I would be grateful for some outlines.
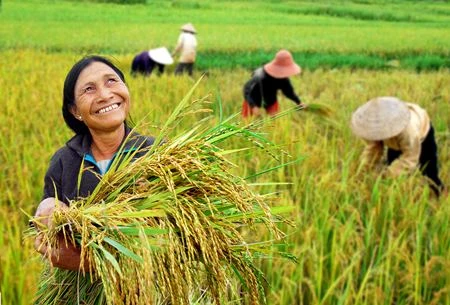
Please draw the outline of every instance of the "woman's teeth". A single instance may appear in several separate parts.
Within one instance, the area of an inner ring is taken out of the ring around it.
[[[110,111],[119,107],[118,104],[114,104],[105,108],[100,109],[98,112],[100,114],[102,114]]]

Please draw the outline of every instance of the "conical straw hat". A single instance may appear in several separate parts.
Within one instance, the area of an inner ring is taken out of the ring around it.
[[[188,24],[184,24],[180,29],[183,31],[187,31],[186,32],[194,33],[195,35],[196,31],[194,27],[191,23],[186,23]]]
[[[272,61],[264,66],[264,70],[271,76],[275,78],[286,78],[292,76],[296,74],[301,73],[301,68],[294,61],[292,56],[290,52],[286,50],[280,50]]]
[[[351,128],[356,135],[366,140],[377,141],[385,140],[395,136],[402,132],[406,127],[410,119],[410,112],[406,104],[397,98],[393,97],[379,97],[369,101],[361,106],[353,113],[351,121]]]
[[[157,48],[149,50],[148,53],[151,59],[160,64],[167,65],[171,65],[174,61],[170,53],[166,47],[159,47],[161,48]]]

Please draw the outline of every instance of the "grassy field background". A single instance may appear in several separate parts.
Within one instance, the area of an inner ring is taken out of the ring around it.
[[[278,205],[291,205],[295,208],[289,217],[297,226],[283,228],[288,234],[287,243],[291,252],[299,257],[298,265],[282,260],[262,261],[261,266],[268,279],[267,297],[270,304],[450,304],[450,271],[449,198],[438,200],[433,197],[420,175],[394,180],[378,178],[375,174],[358,171],[358,160],[364,144],[352,135],[348,125],[351,114],[357,106],[375,96],[393,95],[420,104],[429,112],[436,130],[442,179],[447,186],[450,182],[450,78],[448,61],[450,46],[450,5],[444,1],[316,1],[152,1],[145,5],[119,5],[61,1],[3,1],[0,13],[0,95],[4,102],[0,117],[0,228],[0,291],[2,304],[32,304],[42,264],[30,241],[22,239],[27,223],[26,213],[33,213],[42,194],[43,178],[51,155],[72,136],[60,114],[63,79],[73,63],[84,55],[94,53],[108,56],[125,72],[132,97],[132,116],[136,122],[147,115],[146,121],[157,126],[165,121],[174,107],[202,74],[206,74],[194,97],[208,97],[216,111],[212,124],[219,119],[218,105],[221,100],[224,117],[238,113],[242,102],[242,86],[249,77],[251,70],[271,59],[278,48],[290,49],[304,70],[301,76],[292,78],[293,85],[304,101],[326,104],[335,111],[329,120],[307,112],[296,112],[264,125],[262,131],[268,138],[282,146],[292,157],[282,157],[285,162],[300,158],[300,162],[261,176],[256,182],[289,182],[284,186],[261,187],[260,192],[279,192]],[[172,65],[162,77],[130,78],[129,71],[132,58],[138,51],[163,45],[172,48],[179,34],[179,26],[191,21],[198,30],[199,58],[194,78],[172,76]],[[277,162],[257,149],[233,159],[237,165],[236,174],[244,176],[275,166]],[[282,97],[280,101],[283,111],[294,105]],[[228,142],[228,149],[243,145],[239,140]],[[141,133],[156,134],[158,129],[143,129]],[[179,130],[190,130],[191,123],[186,121]]]
[[[198,66],[204,70],[211,67],[232,68],[239,66],[250,68],[270,59],[281,46],[287,47],[301,59],[304,66],[313,68],[325,65],[329,67],[359,67],[384,68],[399,64],[408,68],[435,69],[443,66],[450,67],[449,55],[450,43],[450,10],[447,2],[433,1],[228,1],[189,0],[177,1],[153,0],[146,5],[93,4],[86,1],[47,1],[26,0],[22,1],[4,1],[0,23],[0,49],[29,48],[45,50],[51,52],[71,52],[113,54],[135,54],[141,50],[162,46],[172,48],[176,41],[180,25],[189,21],[194,22],[198,31],[199,51]]]

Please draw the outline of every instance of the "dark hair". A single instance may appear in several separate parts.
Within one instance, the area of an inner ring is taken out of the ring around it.
[[[83,70],[91,64],[95,62],[101,62],[107,65],[115,71],[123,82],[125,83],[125,79],[124,75],[120,69],[115,66],[112,62],[105,58],[97,55],[85,57],[77,62],[70,70],[67,75],[64,83],[63,96],[62,113],[65,121],[68,127],[73,130],[77,134],[89,134],[89,130],[87,126],[83,122],[76,119],[70,111],[71,107],[73,107],[75,103],[75,86],[79,76]]]

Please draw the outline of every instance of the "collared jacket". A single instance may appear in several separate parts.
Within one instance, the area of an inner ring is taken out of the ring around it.
[[[197,40],[194,34],[187,32],[182,32],[179,37],[174,51],[173,54],[180,52],[180,56],[179,61],[181,63],[194,63],[196,59],[196,54]]]
[[[243,93],[245,99],[251,107],[261,107],[268,108],[277,102],[277,91],[280,90],[286,97],[290,99],[298,105],[302,102],[295,93],[290,81],[289,78],[275,78],[269,75],[262,67],[254,71],[252,78],[244,85]]]
[[[389,175],[393,177],[399,176],[403,172],[410,172],[417,168],[421,152],[421,144],[429,132],[431,124],[430,119],[426,111],[418,105],[411,103],[406,103],[410,112],[410,120],[408,124],[402,132],[396,136],[382,141],[366,141],[367,145],[363,153],[363,162],[369,167],[373,167],[379,164],[383,156],[384,146],[402,153],[395,161],[391,163],[387,169]]]
[[[50,164],[44,179],[44,194],[42,199],[50,197],[56,197],[60,200],[68,204],[70,200],[88,197],[98,184],[101,178],[100,170],[91,152],[91,145],[92,141],[91,137],[88,133],[87,135],[76,135],[67,142],[65,146],[61,148],[55,153],[51,159]],[[136,153],[135,158],[142,156],[145,152],[144,148],[148,147],[153,144],[154,138],[140,135],[134,132],[130,135],[131,130],[126,125],[125,130],[125,136],[123,141],[126,141],[121,152],[124,153],[134,150],[140,150]],[[116,153],[111,161],[120,156]]]

